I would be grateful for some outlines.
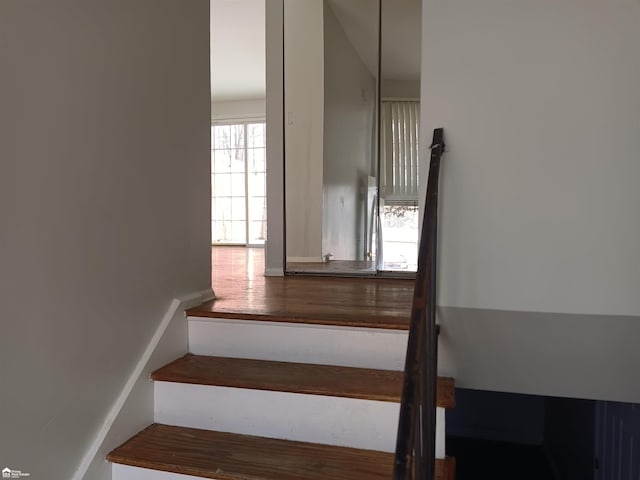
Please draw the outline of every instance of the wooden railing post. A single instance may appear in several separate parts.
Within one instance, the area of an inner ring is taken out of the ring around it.
[[[434,480],[435,469],[437,386],[437,344],[438,328],[436,324],[436,282],[438,186],[439,180],[440,159],[444,151],[443,128],[435,129],[431,148],[430,165],[419,251],[406,360],[402,399],[400,414],[393,479],[398,480]]]

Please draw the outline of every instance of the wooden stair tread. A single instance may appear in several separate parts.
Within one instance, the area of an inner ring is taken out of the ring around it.
[[[306,364],[260,360],[216,357],[188,354],[152,373],[151,379],[161,381],[276,391],[394,402],[399,402],[401,398],[403,376],[404,372],[324,365]],[[438,406],[450,408],[455,406],[454,384],[453,379],[438,377]]]
[[[192,317],[277,322],[334,326],[399,330],[409,330],[409,318],[399,317],[391,313],[385,315],[384,312],[379,312],[373,317],[364,316],[358,307],[349,308],[341,306],[339,311],[293,312],[273,310],[269,311],[263,311],[252,309],[239,309],[234,306],[231,310],[220,306],[221,300],[217,299],[206,302],[199,306],[186,311],[187,316]]]
[[[108,461],[132,466],[220,480],[375,480],[389,480],[392,476],[393,454],[389,453],[250,436],[157,424],[153,424],[107,455]],[[437,461],[438,478],[444,480],[449,461]]]
[[[302,478],[310,480],[338,479],[342,480],[381,479],[387,480],[391,478],[393,455],[387,453],[274,439],[156,424],[149,427],[109,454],[107,460],[134,466],[222,480],[298,480]]]

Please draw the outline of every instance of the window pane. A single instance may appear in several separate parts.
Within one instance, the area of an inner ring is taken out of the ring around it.
[[[213,126],[212,129],[213,132],[212,137],[212,148],[217,149],[227,149],[231,147],[231,127],[227,125],[221,125],[219,126]]]
[[[234,173],[230,175],[231,177],[231,186],[230,195],[237,196],[245,196],[245,175],[241,173]]]
[[[249,202],[249,219],[262,221],[266,219],[266,197],[250,197]]]
[[[265,196],[266,178],[264,173],[252,173],[254,174],[249,174],[248,179],[249,184],[248,186],[250,195],[258,197]]]
[[[418,227],[418,207],[409,205],[385,205],[383,212],[383,247],[384,261],[383,268],[387,270],[409,270],[414,271],[417,267]]]
[[[258,221],[251,221],[249,225],[249,242],[257,244],[264,243],[266,235],[266,222]]]
[[[235,242],[246,243],[246,239],[245,222],[243,221],[231,221],[232,227],[232,232],[231,239]]]
[[[218,241],[217,228],[217,222],[213,221],[211,223],[211,239],[212,243],[214,243]]]
[[[227,173],[231,171],[231,159],[229,150],[213,150],[213,166],[212,172],[219,173]]]
[[[248,152],[249,157],[248,168],[249,172],[265,172],[265,148],[257,148],[255,149],[249,149]]]
[[[220,239],[221,242],[231,242],[233,239],[233,233],[231,230],[231,226],[232,224],[230,220],[226,220],[223,222],[219,222],[220,224],[220,228],[221,232]]]
[[[244,124],[240,124],[236,125],[230,125],[231,133],[231,148],[244,148]]]
[[[265,123],[258,123],[256,124],[247,124],[248,140],[248,148],[259,147],[265,147]]]
[[[230,221],[213,221],[212,224],[212,243],[236,243],[237,241],[233,239],[232,222]],[[241,239],[241,241],[237,243],[244,243]]]
[[[245,197],[233,197],[231,200],[231,204],[232,220],[245,220],[246,216]]]
[[[230,198],[214,198],[212,201],[212,216],[213,220],[219,220],[219,221],[232,219],[232,204]]]
[[[214,180],[213,191],[215,196],[231,196],[231,174],[213,174]]]
[[[243,173],[245,170],[244,149],[234,149],[229,152],[230,158],[231,172],[238,172]]]

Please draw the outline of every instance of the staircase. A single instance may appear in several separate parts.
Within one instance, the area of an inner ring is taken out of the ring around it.
[[[194,477],[224,480],[409,480],[454,479],[455,461],[445,457],[445,408],[454,407],[454,380],[437,377],[436,277],[438,175],[444,146],[443,129],[434,130],[416,282],[369,279],[275,279],[261,282],[259,295],[253,277],[240,288],[232,279],[228,289],[239,293],[234,300],[220,303],[216,300],[189,311],[189,354],[155,371],[155,423],[109,454],[114,480],[186,480]]]
[[[274,321],[247,320],[230,313],[215,315],[237,318],[212,318],[213,312],[197,308],[188,312],[190,353],[153,372],[155,395],[155,422],[109,454],[114,480],[184,480],[195,477],[225,480],[374,479],[391,480],[403,378],[402,366],[407,337],[406,326],[372,322],[362,327],[337,318],[293,321],[281,315]],[[444,453],[444,409],[455,406],[453,379],[438,378],[438,404],[437,479],[453,478],[454,464]],[[345,338],[353,348],[345,348]]]

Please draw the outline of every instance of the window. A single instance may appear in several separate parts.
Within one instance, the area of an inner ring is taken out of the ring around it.
[[[382,102],[381,115],[381,187],[380,210],[382,231],[381,232],[381,269],[386,270],[408,270],[415,271],[417,267],[418,231],[418,144],[420,125],[420,103],[416,101],[401,101],[391,100]]]
[[[420,103],[416,101],[382,101],[382,132],[381,193],[387,204],[402,204],[417,205],[418,197],[418,142],[420,126]]]
[[[211,174],[212,196],[212,244],[246,244],[255,245],[264,244],[266,236],[266,206],[265,123],[243,123],[212,125],[211,130],[212,137]]]

